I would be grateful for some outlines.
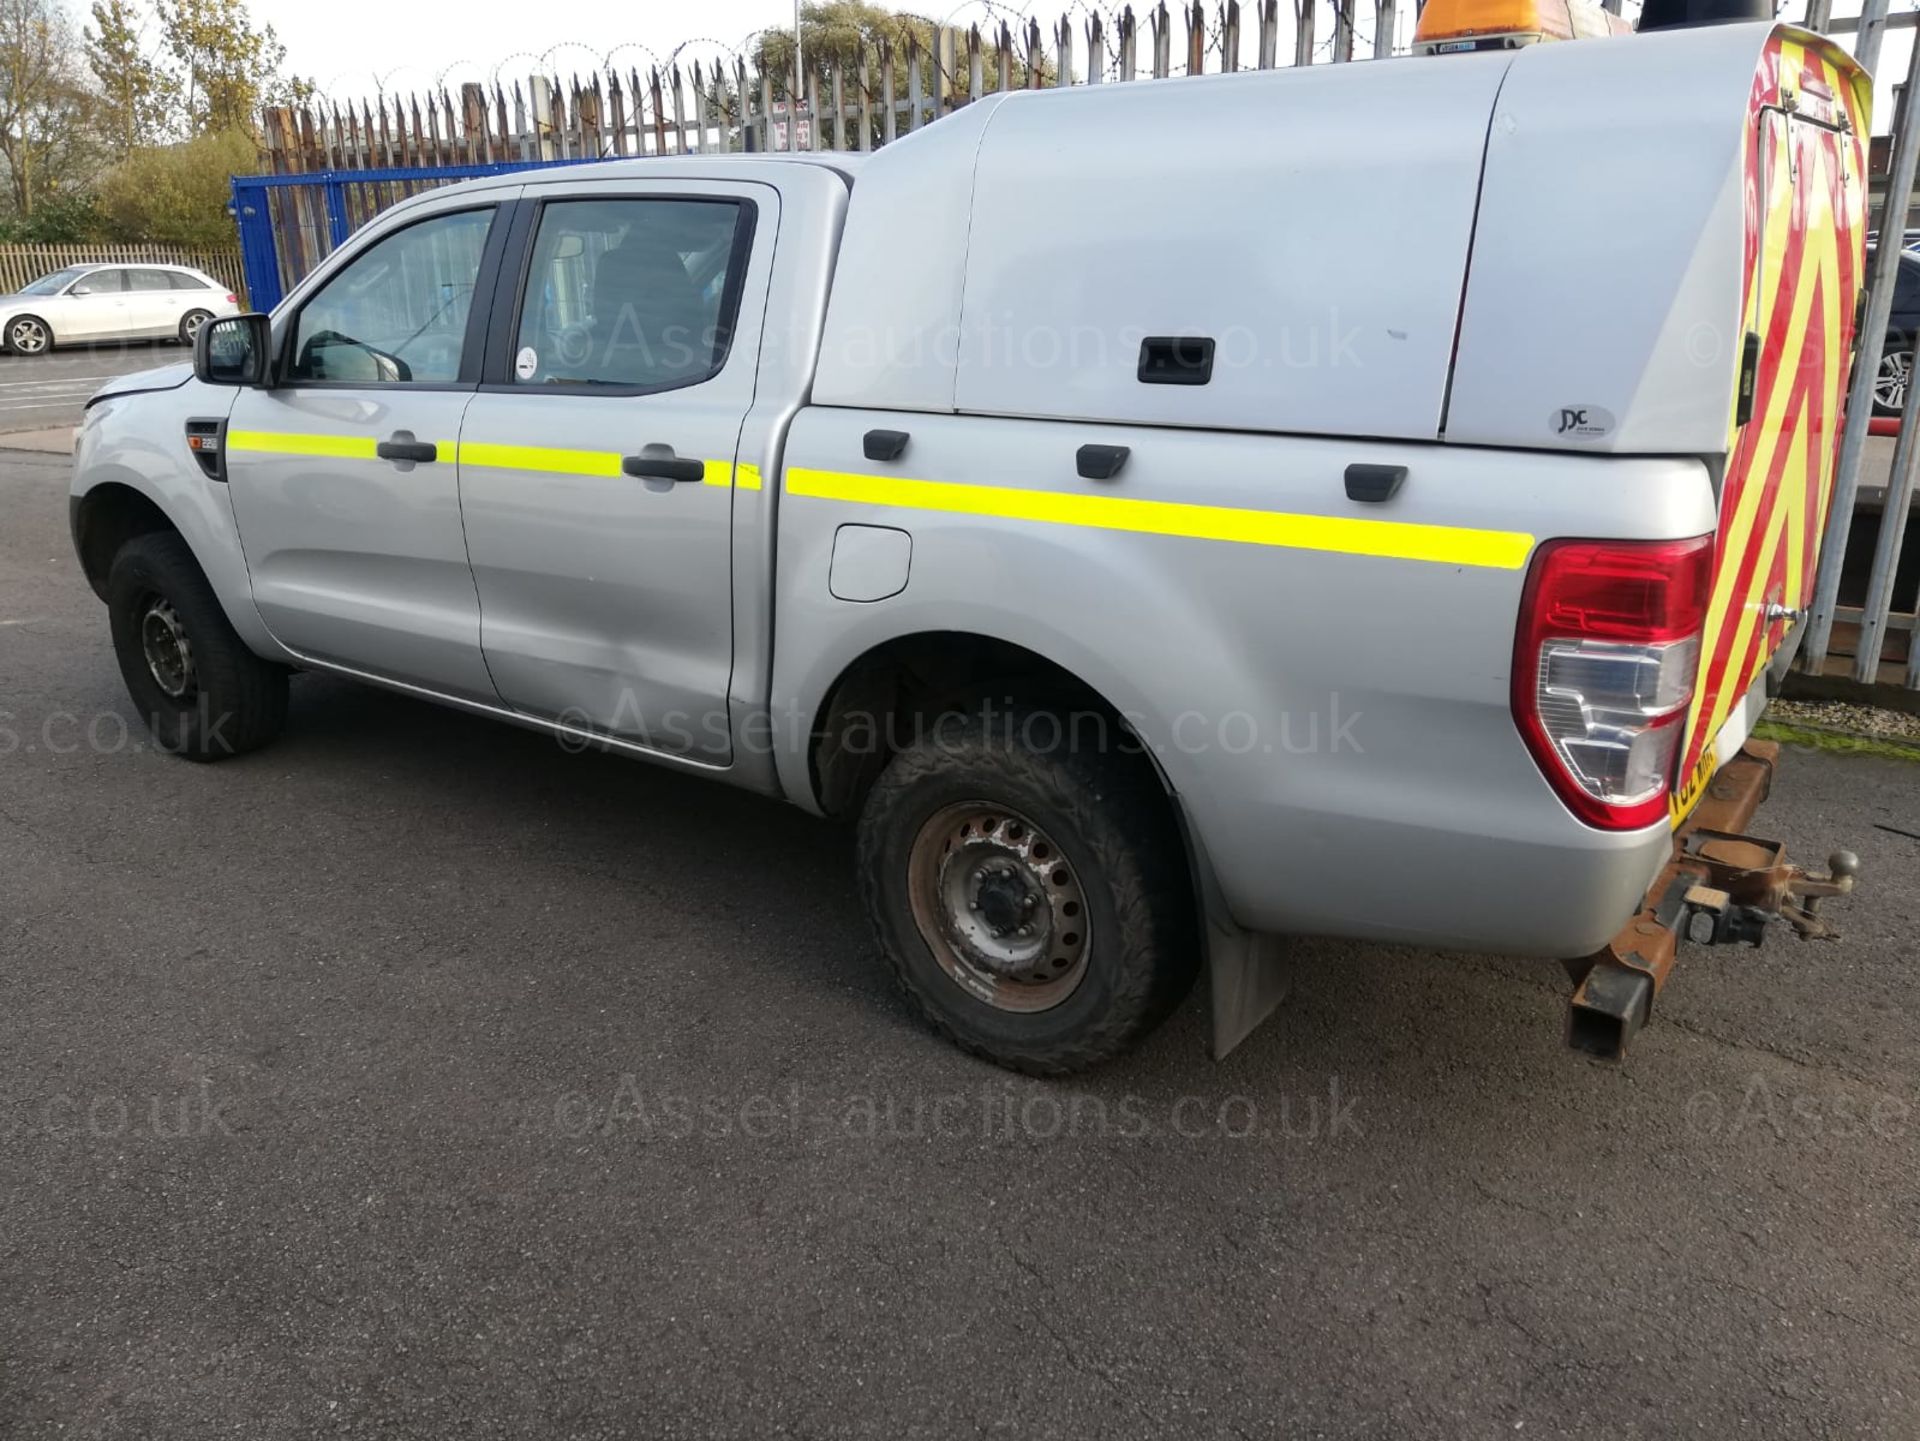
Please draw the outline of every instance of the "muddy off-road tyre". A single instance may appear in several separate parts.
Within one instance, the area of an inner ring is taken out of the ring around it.
[[[1199,950],[1185,859],[1168,802],[1144,756],[1111,746],[1073,744],[1067,720],[1048,711],[1015,711],[951,717],[893,757],[866,798],[857,827],[861,893],[880,945],[909,998],[935,1028],[966,1050],[1010,1069],[1041,1075],[1068,1075],[1114,1057],[1156,1026],[1188,992],[1196,975]]]
[[[252,653],[235,632],[185,542],[175,533],[150,533],[133,538],[118,552],[108,574],[107,595],[113,645],[128,692],[160,749],[196,761],[217,761],[256,749],[271,741],[283,727],[287,708],[287,671]]]

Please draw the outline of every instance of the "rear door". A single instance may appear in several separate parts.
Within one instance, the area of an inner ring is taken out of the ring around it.
[[[1751,407],[1732,416],[1734,438],[1721,494],[1714,583],[1686,744],[1676,776],[1672,809],[1676,822],[1693,808],[1718,762],[1746,738],[1743,701],[1810,605],[1842,424],[1863,255],[1866,109],[1862,74],[1839,52],[1776,32],[1767,49],[1750,114],[1744,354],[1752,356]]]
[[[715,765],[731,759],[727,699],[732,664],[731,523],[735,483],[758,487],[758,473],[735,474],[741,424],[753,400],[760,334],[778,218],[778,194],[764,185],[660,180],[526,188],[521,221],[525,260],[499,284],[487,379],[468,411],[461,437],[461,498],[487,665],[503,700],[521,711]]]
[[[167,336],[177,333],[185,296],[174,288],[171,276],[166,271],[156,268],[134,267],[127,270],[125,333],[132,336]]]

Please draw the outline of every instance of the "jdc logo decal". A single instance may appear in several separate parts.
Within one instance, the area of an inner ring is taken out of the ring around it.
[[[1551,418],[1550,427],[1554,436],[1576,440],[1597,439],[1610,433],[1614,427],[1614,417],[1603,408],[1592,406],[1570,406],[1558,409]]]

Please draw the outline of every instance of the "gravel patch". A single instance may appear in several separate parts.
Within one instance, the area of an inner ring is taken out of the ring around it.
[[[1765,720],[1783,724],[1797,724],[1879,738],[1920,741],[1920,716],[1858,703],[1834,701],[1795,701],[1775,699],[1765,713]]]

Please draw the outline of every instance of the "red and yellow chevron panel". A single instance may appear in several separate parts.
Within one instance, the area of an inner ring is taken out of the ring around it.
[[[1745,180],[1745,281],[1742,331],[1760,338],[1751,419],[1743,426],[1730,416],[1729,458],[1721,498],[1714,585],[1672,812],[1677,825],[1703,789],[1713,740],[1787,635],[1786,619],[1767,620],[1769,608],[1803,609],[1811,598],[1844,415],[1857,295],[1863,274],[1870,79],[1841,49],[1808,33],[1787,31],[1772,36],[1755,75],[1749,103]]]

